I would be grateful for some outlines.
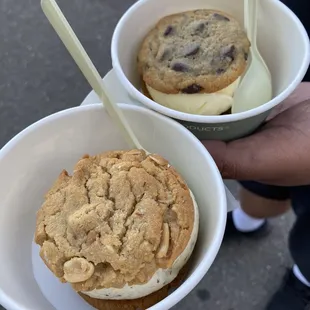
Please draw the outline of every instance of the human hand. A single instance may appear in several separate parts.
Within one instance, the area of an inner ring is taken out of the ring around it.
[[[294,93],[294,94],[278,107],[271,115],[267,122],[255,133],[248,137],[237,140],[227,143],[219,141],[202,141],[213,157],[219,168],[222,174],[223,178],[229,179],[257,181],[268,184],[288,186],[306,185],[310,184],[310,83],[303,83]]]

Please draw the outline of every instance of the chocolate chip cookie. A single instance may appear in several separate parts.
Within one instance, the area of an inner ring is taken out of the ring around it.
[[[157,24],[146,36],[141,46],[138,56],[138,69],[145,83],[154,89],[166,94],[174,94],[183,93],[187,94],[206,93],[214,93],[228,86],[244,73],[247,63],[250,43],[244,31],[235,19],[225,13],[212,10],[203,9],[190,11],[164,17]]]

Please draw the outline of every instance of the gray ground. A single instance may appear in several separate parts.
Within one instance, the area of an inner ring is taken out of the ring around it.
[[[38,119],[57,111],[80,104],[89,91],[89,87],[42,14],[39,4],[40,0],[0,0],[0,147],[21,130]],[[287,249],[287,233],[292,221],[292,216],[287,216],[273,221],[273,231],[270,237],[258,242],[247,239],[225,241],[218,257],[211,270],[194,292],[184,299],[175,309],[248,310],[262,310],[268,298],[278,286],[285,269],[291,263]],[[70,1],[62,0],[60,3],[80,38],[103,76],[111,67],[109,52],[113,28],[124,11],[132,4],[135,0],[74,0]]]

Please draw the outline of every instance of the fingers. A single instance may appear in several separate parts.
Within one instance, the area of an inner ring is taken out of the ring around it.
[[[284,127],[280,126],[277,128],[264,129],[248,137],[227,143],[216,141],[204,141],[203,143],[214,159],[224,179],[248,180],[259,181],[268,181],[277,182],[278,177],[283,175],[286,168],[282,165],[291,166],[294,155],[290,142],[294,137],[294,133]]]
[[[224,179],[249,180],[275,185],[292,186],[302,185],[310,183],[310,163],[309,159],[310,147],[304,142],[309,141],[309,137],[304,136],[290,127],[280,127],[278,128],[265,129],[249,137],[228,143],[216,141],[204,141],[203,143],[206,147],[213,157]]]
[[[266,138],[265,138],[259,134],[255,134],[250,137],[227,143],[219,141],[203,141],[203,143],[215,161],[224,179],[249,180],[247,179],[255,180],[261,176],[257,173],[260,169],[259,165],[264,165],[260,158],[261,156],[256,150],[258,145],[265,142]]]
[[[289,97],[276,107],[273,110],[271,114],[268,118],[268,120],[272,119],[273,118],[284,111],[294,106],[299,103],[310,99],[310,82],[304,82],[299,85],[296,89]]]
[[[310,101],[305,101],[290,108],[281,113],[268,122],[256,133],[248,137],[227,143],[216,141],[204,141],[203,143],[212,155],[220,170],[224,178],[242,180],[250,180],[277,185],[288,185],[292,186],[299,185],[310,184],[310,162],[309,158],[310,150]]]

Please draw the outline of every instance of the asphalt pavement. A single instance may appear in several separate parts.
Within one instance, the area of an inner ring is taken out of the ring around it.
[[[27,126],[43,117],[60,110],[79,105],[91,89],[88,85],[51,28],[41,11],[39,0],[0,0],[0,147]],[[216,261],[210,271],[197,288],[174,309],[183,310],[187,309],[206,310],[263,310],[268,299],[278,286],[285,272],[285,268],[291,264],[290,258],[287,249],[287,233],[294,217],[290,214],[272,221],[273,230],[269,237],[258,241],[245,238],[230,240],[225,240]],[[125,10],[136,1],[132,0],[61,0],[60,4],[101,74],[103,75],[111,68],[110,49],[110,43],[113,30],[118,20]],[[236,184],[231,184],[232,189],[236,192]]]

